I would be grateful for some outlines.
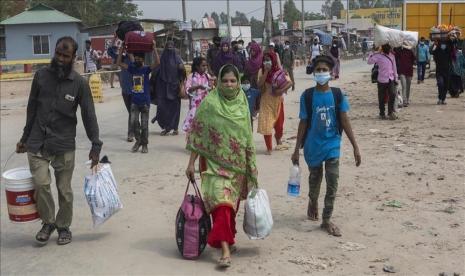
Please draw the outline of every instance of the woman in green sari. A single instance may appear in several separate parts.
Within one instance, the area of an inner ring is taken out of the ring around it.
[[[222,267],[229,267],[231,263],[231,252],[235,249],[233,245],[236,231],[235,226],[235,219],[240,200],[246,199],[248,191],[257,186],[257,171],[255,161],[255,148],[253,142],[249,108],[246,95],[241,88],[238,69],[233,65],[227,64],[221,68],[219,76],[219,86],[209,94],[199,106],[192,124],[192,130],[188,136],[187,149],[191,151],[189,163],[186,173],[189,180],[194,181],[195,162],[200,155],[201,188],[206,209],[212,216],[213,226],[208,238],[208,244],[213,247],[222,249],[222,256],[217,263]]]

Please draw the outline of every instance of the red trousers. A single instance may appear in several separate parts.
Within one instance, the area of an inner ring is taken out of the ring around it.
[[[212,247],[217,248],[221,248],[221,242],[224,241],[228,242],[229,245],[233,245],[235,242],[234,240],[236,232],[235,225],[236,225],[235,218],[235,211],[229,206],[219,206],[213,210],[211,214],[213,221],[213,225],[211,230],[208,236],[207,243]],[[207,166],[206,159],[201,156],[199,162],[200,172],[203,172],[207,170]]]
[[[229,206],[220,206],[215,208],[211,214],[213,221],[213,225],[211,230],[208,236],[207,242],[211,247],[216,248],[221,248],[221,242],[226,241],[229,245],[233,245],[235,242],[234,238],[237,231],[236,230],[235,213],[233,209]]]
[[[277,121],[276,121],[274,126],[275,132],[275,137],[277,140],[281,139],[283,135],[284,123],[284,105],[282,101],[280,105],[280,110],[279,112]],[[271,151],[273,143],[272,142],[272,135],[264,135],[265,142],[266,144],[267,150]]]

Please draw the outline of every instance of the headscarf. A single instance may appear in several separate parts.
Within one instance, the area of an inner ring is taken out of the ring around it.
[[[216,75],[219,76],[219,72],[222,67],[227,64],[231,64],[237,67],[242,68],[241,62],[240,61],[236,54],[232,51],[230,43],[228,40],[223,40],[220,47],[219,51],[214,61],[213,62],[213,70]],[[226,46],[225,45],[229,46],[229,50],[226,52],[223,51],[223,46]]]
[[[263,57],[262,49],[261,48],[259,44],[255,42],[252,42],[250,46],[250,52],[254,51],[255,55],[253,56],[251,55],[249,60],[247,61],[246,66],[246,72],[249,74],[253,75],[257,73],[262,65]]]
[[[268,73],[266,79],[266,83],[267,81],[270,85],[272,83],[272,79],[275,72],[276,72],[280,69],[279,65],[277,61],[277,57],[276,53],[274,53],[268,52],[263,55],[263,61],[265,61],[265,57],[270,57],[272,64],[271,70]],[[264,73],[264,65],[262,62],[262,70]]]
[[[211,91],[198,108],[194,119],[192,123],[192,130],[189,134],[187,144],[187,149],[197,153],[207,159],[210,169],[214,171],[216,175],[224,176],[223,170],[226,169],[242,175],[243,179],[233,182],[237,191],[244,191],[244,188],[250,189],[257,186],[257,174],[255,149],[252,132],[250,114],[247,98],[241,88],[240,81],[238,78],[237,96],[231,99],[226,99],[221,90],[225,88],[222,84],[220,79],[218,87]],[[220,75],[225,66],[220,69]]]
[[[165,44],[165,48],[160,58],[160,68],[159,75],[161,79],[165,82],[170,83],[179,83],[180,79],[178,68],[179,64],[182,64],[182,60],[177,54],[174,48],[168,50],[168,46],[174,46],[174,41],[169,41]]]

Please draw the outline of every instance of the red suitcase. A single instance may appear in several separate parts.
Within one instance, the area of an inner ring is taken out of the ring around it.
[[[153,45],[154,35],[152,32],[136,31],[131,31],[126,33],[125,37],[125,41],[126,51],[130,53],[140,53],[151,52],[153,49]]]

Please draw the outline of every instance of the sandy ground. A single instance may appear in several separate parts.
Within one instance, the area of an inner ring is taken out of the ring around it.
[[[90,145],[83,130],[82,123],[78,124],[76,167],[72,184],[75,194],[72,244],[57,247],[55,233],[46,247],[36,247],[33,237],[40,227],[39,223],[13,224],[8,221],[5,197],[1,195],[1,274],[50,275],[214,275],[222,273],[231,275],[384,275],[383,266],[392,265],[399,275],[437,275],[441,272],[458,272],[464,274],[465,211],[464,182],[465,128],[464,97],[449,100],[447,106],[436,106],[435,80],[429,79],[422,85],[413,84],[411,106],[399,111],[400,121],[378,121],[376,87],[368,81],[370,67],[360,60],[343,63],[342,79],[331,84],[347,91],[351,106],[350,115],[362,156],[362,167],[355,168],[350,144],[344,136],[341,161],[339,190],[334,212],[334,222],[340,226],[343,234],[341,238],[332,237],[319,229],[319,223],[306,220],[308,186],[307,182],[308,170],[303,166],[302,195],[297,198],[287,197],[286,192],[291,150],[274,152],[272,156],[266,156],[263,138],[255,133],[260,186],[268,191],[275,222],[272,235],[262,241],[249,241],[242,229],[242,209],[238,217],[237,254],[233,256],[233,266],[224,273],[214,268],[220,252],[208,247],[197,261],[182,260],[177,250],[174,237],[174,220],[183,196],[186,180],[184,173],[189,154],[184,150],[185,137],[160,137],[158,126],[150,125],[149,154],[130,153],[131,144],[124,141],[127,115],[117,88],[105,88],[105,102],[96,105],[104,148],[102,154],[109,155],[125,208],[99,228],[93,229],[89,210],[83,194],[83,178],[89,172],[84,166]],[[21,134],[25,119],[25,107],[30,83],[7,83],[1,82],[1,161],[3,165]],[[296,73],[297,90],[286,97],[285,139],[293,147],[298,121],[299,97],[302,91],[314,83],[300,68]],[[27,164],[26,155],[15,155],[8,165],[8,169]],[[400,203],[400,208],[385,206],[394,199]],[[320,204],[322,205],[325,191],[323,183]],[[187,103],[183,102],[182,115],[186,114]]]

